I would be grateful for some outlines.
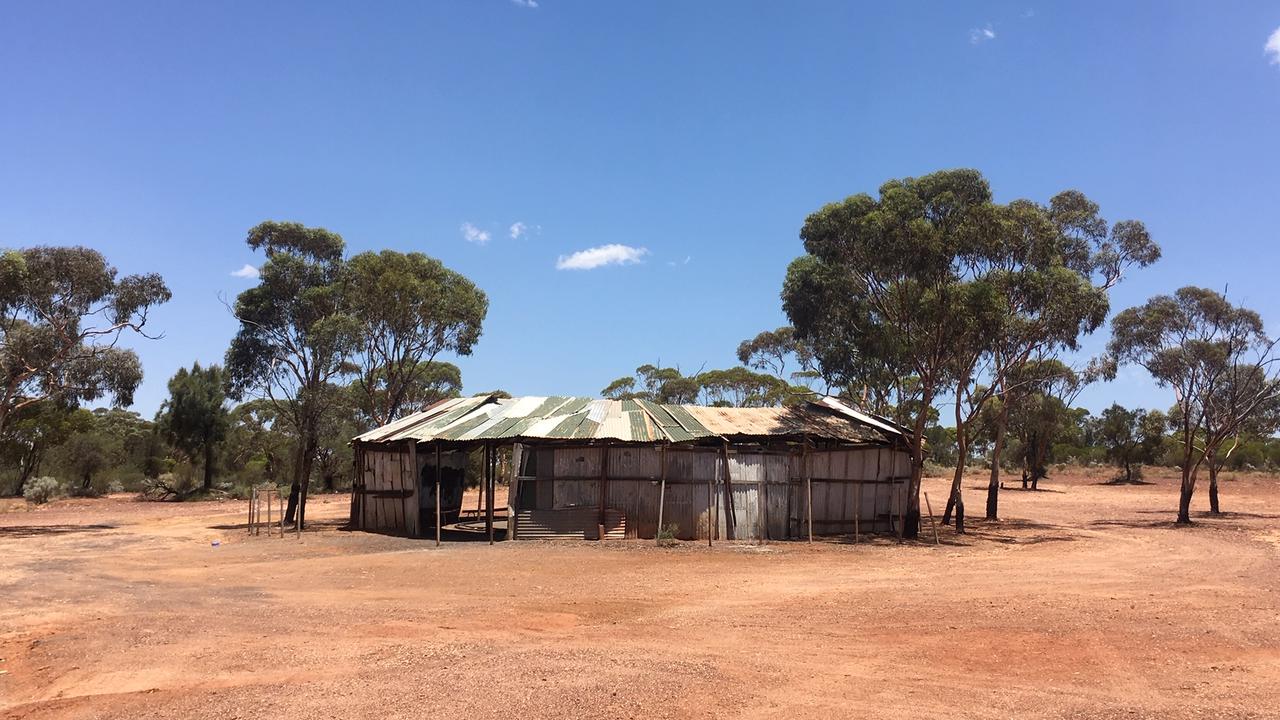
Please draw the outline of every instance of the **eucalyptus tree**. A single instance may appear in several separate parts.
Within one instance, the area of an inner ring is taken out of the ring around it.
[[[444,352],[467,356],[479,338],[488,306],[487,296],[467,278],[422,253],[386,251],[361,253],[348,260],[343,289],[350,314],[360,323],[360,338],[355,356],[359,369],[355,386],[365,395],[360,404],[374,426],[388,423],[410,410],[420,409],[425,384],[441,378],[433,372],[437,357]]]
[[[344,242],[340,235],[321,228],[309,228],[298,223],[267,221],[252,228],[247,235],[247,245],[266,254],[258,285],[239,294],[232,309],[241,326],[227,351],[225,364],[231,396],[238,399],[253,393],[269,400],[276,408],[277,422],[283,421],[295,437],[291,487],[286,513],[286,522],[305,523],[305,503],[312,467],[316,454],[329,384],[351,373],[350,359],[360,346],[361,322],[351,314],[343,296]]]
[[[1147,411],[1142,409],[1130,410],[1114,403],[1101,413],[1097,427],[1097,436],[1105,450],[1107,460],[1123,470],[1122,482],[1132,483],[1141,478],[1141,464],[1156,462],[1164,436],[1166,416],[1158,411]]]
[[[752,338],[742,341],[739,345],[736,352],[739,361],[745,366],[757,371],[769,373],[782,380],[805,381],[816,379],[815,366],[812,354],[796,337],[794,327],[784,326],[773,330],[762,331]],[[795,367],[794,371],[789,368],[792,362]]]
[[[98,251],[83,247],[34,247],[0,252],[0,435],[5,433],[15,412],[49,401],[67,406],[108,397],[115,406],[129,405],[142,378],[141,365],[135,352],[116,346],[128,334],[151,338],[144,330],[151,308],[168,301],[172,295],[158,274],[120,276]]]
[[[212,490],[216,466],[215,457],[220,444],[226,437],[230,423],[229,412],[226,406],[225,374],[220,366],[201,367],[197,361],[189,370],[181,367],[168,383],[169,396],[160,409],[157,424],[171,445],[183,452],[194,461],[199,458],[203,466],[203,491]]]
[[[1100,215],[1099,207],[1079,191],[1069,190],[1055,195],[1046,206],[1029,200],[1016,200],[998,209],[997,230],[992,236],[998,246],[991,254],[991,278],[1000,285],[1005,315],[988,347],[992,390],[1000,403],[994,422],[991,467],[987,493],[986,518],[998,518],[999,475],[1009,410],[1024,396],[1023,382],[1034,386],[1048,366],[1043,361],[1054,358],[1062,351],[1078,349],[1080,338],[1100,328],[1109,312],[1109,292],[1131,267],[1146,267],[1160,258],[1160,250],[1141,222],[1129,219],[1110,225]],[[1029,363],[1035,365],[1028,373],[1022,368]]]
[[[754,372],[746,367],[738,366],[729,369],[705,371],[696,377],[700,389],[699,400],[705,405],[736,407],[775,407],[797,403],[814,395],[807,388],[793,386],[774,375]]]
[[[1268,436],[1280,428],[1280,392],[1275,378],[1268,378],[1264,369],[1253,365],[1236,365],[1229,369],[1206,395],[1200,408],[1200,434],[1203,444],[1205,458],[1204,463],[1209,475],[1210,513],[1221,513],[1218,482],[1220,470],[1238,446],[1241,435]],[[1254,402],[1259,395],[1267,396],[1247,413],[1245,406]],[[1233,420],[1244,412],[1244,419],[1233,424]]]
[[[6,466],[13,469],[13,478],[10,487],[11,494],[21,496],[29,478],[38,475],[45,458],[49,451],[65,442],[74,434],[87,431],[92,423],[93,417],[91,413],[59,402],[45,402],[26,406],[10,415],[8,430],[0,437],[0,458]]]
[[[1276,382],[1275,364],[1280,359],[1274,352],[1277,341],[1266,336],[1261,317],[1255,311],[1234,305],[1222,294],[1209,289],[1187,286],[1170,295],[1155,296],[1142,305],[1122,311],[1112,320],[1113,336],[1107,350],[1118,364],[1131,363],[1145,367],[1159,386],[1173,389],[1176,401],[1170,420],[1181,442],[1181,483],[1177,523],[1190,524],[1190,507],[1200,467],[1225,443],[1280,396],[1280,383]]]
[[[884,183],[877,198],[862,193],[822,208],[808,217],[800,233],[807,253],[790,264],[782,291],[783,307],[798,337],[812,352],[823,376],[843,386],[858,386],[868,374],[890,379],[898,406],[914,408],[906,422],[912,468],[903,527],[904,536],[915,537],[919,529],[919,497],[929,413],[936,398],[961,377],[955,350],[973,345],[971,318],[991,316],[986,304],[994,297],[971,271],[984,249],[980,230],[989,220],[992,198],[987,181],[975,170],[953,170]]]
[[[429,363],[425,362],[405,379],[400,387],[400,399],[397,417],[420,411],[442,399],[460,397],[462,388],[461,370],[454,364],[446,361],[434,360]],[[385,397],[389,384],[385,378],[385,369],[378,368],[367,375],[356,379],[350,386],[351,402],[356,416],[362,425],[367,429],[381,425],[379,409],[385,409],[391,402]]]
[[[1048,460],[1054,444],[1076,426],[1080,415],[1088,411],[1072,409],[1073,403],[1097,372],[1097,366],[1092,365],[1081,374],[1058,359],[1041,356],[1030,361],[1017,370],[1009,385],[1018,391],[1008,411],[1008,432],[1018,441],[1018,453],[1022,468],[1022,489],[1038,490],[1038,482],[1046,477]]]
[[[603,397],[615,399],[644,399],[662,403],[691,404],[696,402],[701,391],[701,387],[696,376],[685,376],[678,367],[663,367],[651,364],[645,364],[638,367],[633,376],[624,376],[616,379],[600,391]]]

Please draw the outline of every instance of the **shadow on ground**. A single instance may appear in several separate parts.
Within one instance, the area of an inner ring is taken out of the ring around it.
[[[21,538],[68,534],[86,532],[95,532],[104,530],[115,529],[116,525],[102,524],[89,524],[85,525],[69,524],[59,524],[57,525],[27,526],[0,526],[0,538]]]

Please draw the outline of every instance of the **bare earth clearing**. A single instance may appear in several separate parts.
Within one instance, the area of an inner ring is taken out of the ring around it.
[[[972,520],[968,537],[942,529],[942,547],[920,544],[829,542],[657,549],[648,543],[457,543],[445,545],[341,531],[346,496],[318,497],[308,509],[316,528],[300,540],[244,536],[242,502],[150,504],[123,498],[61,501],[30,512],[19,501],[0,506],[0,716],[19,718],[240,718],[804,717],[1280,717],[1280,481],[1255,475],[1224,483],[1224,515],[1187,528],[1173,527],[1177,485],[1166,477],[1146,486],[1109,486],[1078,476],[1052,478],[1041,493],[1006,491],[1001,523]],[[967,483],[970,514],[982,515],[981,479]],[[945,494],[946,480],[925,482],[936,513]]]

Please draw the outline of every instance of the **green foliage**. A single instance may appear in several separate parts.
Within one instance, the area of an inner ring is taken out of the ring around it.
[[[1231,304],[1225,296],[1210,289],[1187,286],[1170,295],[1155,296],[1142,305],[1124,310],[1112,320],[1113,336],[1107,349],[1116,365],[1131,363],[1145,367],[1160,387],[1172,388],[1178,401],[1170,415],[1182,446],[1181,466],[1183,473],[1178,522],[1190,522],[1189,508],[1196,481],[1196,470],[1207,461],[1216,474],[1216,456],[1227,440],[1253,430],[1274,430],[1275,406],[1280,398],[1280,384],[1274,372],[1276,342],[1266,336],[1260,314]]]
[[[1163,444],[1166,421],[1164,414],[1158,411],[1128,410],[1117,404],[1113,404],[1102,412],[1097,424],[1096,435],[1105,450],[1106,459],[1124,470],[1123,481],[1133,482],[1141,478],[1140,464],[1156,462]]]
[[[45,402],[26,406],[16,411],[11,417],[8,429],[0,437],[0,463],[4,468],[0,473],[4,485],[11,488],[11,494],[22,495],[26,481],[39,472],[49,450],[65,442],[72,434],[86,431],[92,422],[92,414],[55,402]]]
[[[66,488],[55,478],[50,476],[42,476],[30,479],[23,491],[23,496],[26,501],[32,504],[44,504],[55,498],[63,496]]]
[[[225,378],[221,367],[214,365],[204,369],[196,362],[190,370],[181,367],[168,383],[170,396],[161,407],[157,424],[172,446],[186,454],[191,461],[203,461],[204,471],[203,489],[207,491],[213,488],[216,450],[227,434],[230,416],[226,407]]]
[[[468,356],[479,337],[488,306],[487,296],[465,277],[445,267],[440,261],[420,253],[402,253],[386,250],[356,255],[347,262],[343,287],[348,312],[360,322],[360,340],[355,355],[360,371],[355,385],[366,395],[360,405],[375,427],[418,409],[440,397],[429,391],[432,385],[451,379],[434,371],[436,357],[444,351]]]
[[[668,523],[658,529],[656,540],[659,545],[666,546],[671,546],[677,544],[677,538],[679,530],[678,524],[674,523]]]
[[[157,274],[120,276],[99,252],[83,247],[35,247],[5,251],[0,257],[0,436],[7,432],[11,416],[17,411],[49,400],[68,408],[81,402],[109,398],[115,405],[129,405],[143,375],[136,353],[116,346],[125,333],[142,334],[150,308],[171,298],[169,290]]]
[[[703,371],[691,376],[684,376],[678,368],[661,368],[647,364],[637,368],[635,376],[622,377],[612,382],[601,391],[602,396],[613,399],[643,399],[661,403],[690,404],[730,407],[776,407],[794,403],[814,395],[808,388],[792,385],[773,375],[756,372],[741,366],[720,370]]]
[[[443,399],[460,397],[462,386],[461,370],[453,363],[438,360],[430,362],[423,362],[413,373],[407,373],[400,381],[400,398],[395,414],[401,416],[419,411]],[[386,380],[384,371],[379,368],[352,383],[350,389],[353,403],[358,413],[362,428],[369,429],[385,424],[377,419],[392,404],[388,396],[390,383]]]

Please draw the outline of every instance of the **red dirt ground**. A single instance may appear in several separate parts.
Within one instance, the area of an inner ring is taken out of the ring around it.
[[[1005,491],[1002,522],[972,521],[966,537],[942,528],[942,546],[918,543],[836,541],[656,548],[648,542],[445,544],[341,531],[346,496],[316,497],[308,510],[316,525],[299,540],[245,536],[243,502],[141,503],[126,497],[61,501],[29,512],[20,501],[0,506],[0,715],[7,718],[524,718],[759,718],[934,717],[1015,718],[1280,718],[1280,481],[1252,474],[1224,483],[1224,514],[1185,528],[1172,526],[1177,486],[1167,478],[1141,486],[1109,486],[1078,474],[1051,479],[1040,492]],[[982,480],[973,477],[966,492],[971,515],[982,513]],[[925,482],[936,512],[947,481]]]

